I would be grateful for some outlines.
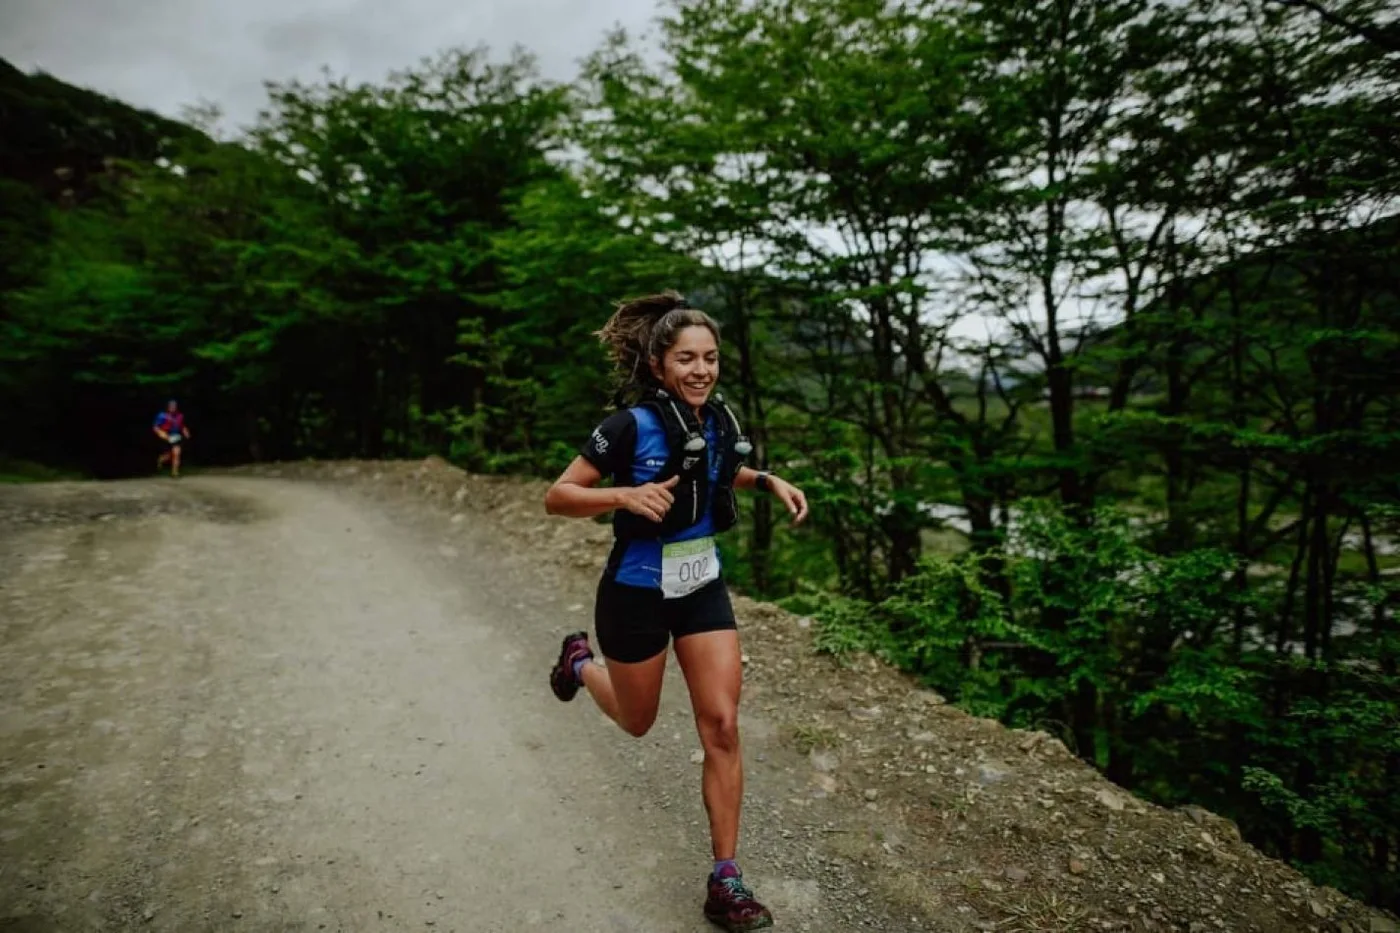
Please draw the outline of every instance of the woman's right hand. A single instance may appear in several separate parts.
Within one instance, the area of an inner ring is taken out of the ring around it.
[[[621,490],[623,508],[632,513],[658,523],[663,520],[674,502],[674,497],[670,491],[676,486],[680,479],[679,474],[662,483],[648,483],[634,487],[627,487]]]

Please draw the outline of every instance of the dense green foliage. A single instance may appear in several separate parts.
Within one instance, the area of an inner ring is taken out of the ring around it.
[[[1400,149],[1400,26],[1374,0],[1028,0],[984,5],[858,0],[678,0],[665,10],[659,49],[614,35],[567,88],[539,80],[528,59],[451,52],[381,85],[273,86],[263,118],[239,139],[219,139],[43,77],[0,69],[6,130],[0,153],[0,401],[5,454],[108,475],[147,468],[149,420],[168,391],[184,400],[197,436],[193,460],[443,454],[476,470],[548,473],[564,465],[608,403],[604,358],[591,336],[616,298],[679,286],[725,324],[725,381],[754,437],[758,459],[802,483],[815,505],[810,529],[790,532],[761,500],[728,550],[734,581],[816,615],[826,651],[877,650],[977,712],[1052,731],[1120,783],[1166,803],[1199,801],[1232,816],[1263,849],[1375,902],[1400,905],[1400,576]]]

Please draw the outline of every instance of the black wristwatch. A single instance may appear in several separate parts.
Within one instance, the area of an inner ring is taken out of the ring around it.
[[[761,492],[769,492],[769,473],[761,471],[757,473],[755,481],[755,488]]]

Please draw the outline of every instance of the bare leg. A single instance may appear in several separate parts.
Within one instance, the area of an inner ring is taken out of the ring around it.
[[[675,650],[689,689],[697,729],[705,754],[702,776],[703,799],[709,817],[714,859],[734,859],[737,846],[744,781],[738,726],[738,708],[742,683],[742,665],[737,631],[726,630],[688,635],[675,640]]]
[[[623,663],[609,660],[606,668],[592,661],[585,663],[581,669],[581,678],[585,687],[600,709],[626,732],[637,737],[645,735],[656,719],[665,667],[666,655],[664,651],[654,657],[638,663]]]
[[[171,454],[172,456],[172,476],[179,476],[181,456],[181,447],[177,445],[172,448]]]

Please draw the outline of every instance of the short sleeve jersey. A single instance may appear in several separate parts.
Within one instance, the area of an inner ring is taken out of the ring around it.
[[[179,412],[172,414],[167,411],[160,411],[156,417],[154,425],[157,429],[163,430],[173,434],[183,434],[183,413]]]
[[[640,485],[655,479],[670,455],[665,428],[655,411],[644,407],[635,407],[612,414],[595,429],[579,451],[583,457],[616,484],[626,484],[630,475],[632,485]],[[663,544],[715,535],[712,508],[708,507],[696,524],[672,536],[628,542],[612,576],[617,583],[646,588],[660,589],[661,584],[661,554]],[[708,475],[712,486],[719,478],[718,437],[713,418],[707,417],[704,429],[708,454]]]

